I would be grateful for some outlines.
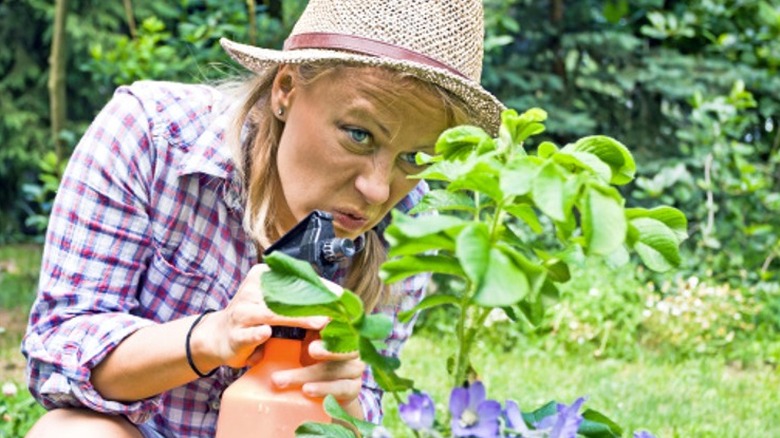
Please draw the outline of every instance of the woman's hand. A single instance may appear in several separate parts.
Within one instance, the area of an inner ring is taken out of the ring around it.
[[[301,388],[304,393],[312,397],[324,397],[330,394],[344,406],[357,405],[357,400],[362,384],[362,375],[365,369],[365,364],[360,360],[357,352],[347,353],[333,353],[326,350],[323,341],[318,339],[313,341],[309,344],[308,353],[318,363],[300,368],[275,372],[272,376],[272,380],[277,387],[284,388],[292,386]]]
[[[299,327],[318,331],[328,323],[328,317],[307,317],[293,318],[276,315],[264,303],[260,280],[261,274],[269,269],[267,265],[259,264],[253,266],[234,297],[225,309],[206,316],[193,332],[193,343],[198,342],[203,346],[203,354],[196,363],[203,371],[225,365],[236,368],[253,365],[261,359],[261,350],[257,348],[271,337],[271,326],[276,325]]]

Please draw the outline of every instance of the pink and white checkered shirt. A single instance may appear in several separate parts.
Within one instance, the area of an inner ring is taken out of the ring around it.
[[[212,377],[199,379],[149,399],[128,403],[103,399],[90,382],[90,370],[126,337],[142,327],[225,307],[258,257],[254,246],[242,227],[243,206],[238,193],[240,185],[223,140],[229,120],[225,95],[208,86],[155,82],[140,82],[120,89],[97,116],[72,155],[53,207],[46,239],[38,293],[22,348],[28,361],[27,375],[30,391],[46,409],[75,406],[125,416],[134,423],[146,423],[165,436],[188,437],[214,437],[221,392],[243,372],[222,366]],[[385,354],[397,356],[412,327],[398,322],[396,315],[420,302],[429,277],[423,275],[408,279],[394,291],[402,296],[394,306],[380,309],[396,320]],[[367,420],[381,422],[381,393],[368,370],[359,397]],[[406,212],[418,202],[427,187],[422,183],[396,207]]]

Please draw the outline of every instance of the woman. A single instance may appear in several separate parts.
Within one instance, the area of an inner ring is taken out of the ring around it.
[[[263,305],[258,254],[315,209],[332,213],[337,236],[355,239],[363,248],[335,280],[359,294],[368,308],[394,315],[420,300],[428,277],[418,276],[389,292],[375,275],[386,251],[380,237],[392,207],[408,211],[427,188],[406,177],[420,170],[414,159],[416,152],[432,150],[439,134],[449,126],[471,121],[495,133],[501,104],[478,85],[482,53],[482,13],[480,0],[402,1],[391,2],[311,0],[281,52],[222,41],[228,54],[257,75],[238,88],[144,82],[121,88],[97,117],[74,152],[53,209],[45,250],[39,292],[23,344],[31,392],[49,410],[31,430],[29,437],[54,435],[115,437],[214,436],[221,392],[259,358],[272,325],[288,325],[320,330],[327,322],[322,318],[281,318]],[[309,351],[319,364],[275,373],[272,380],[280,387],[299,387],[310,396],[332,395],[353,415],[377,422],[381,421],[381,394],[357,354],[332,354],[315,341]],[[412,327],[397,322],[386,353],[396,355]]]

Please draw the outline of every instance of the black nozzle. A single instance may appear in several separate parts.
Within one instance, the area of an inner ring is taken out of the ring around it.
[[[272,332],[271,337],[280,339],[303,340],[306,334],[306,329],[301,328],[297,327],[277,326],[272,326]]]

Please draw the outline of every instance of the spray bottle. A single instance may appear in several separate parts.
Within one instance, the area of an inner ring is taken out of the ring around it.
[[[308,421],[329,422],[330,418],[324,411],[321,398],[308,397],[297,388],[277,389],[272,382],[271,376],[274,372],[309,365],[315,362],[308,354],[308,344],[319,337],[317,333],[297,327],[272,327],[272,336],[264,345],[263,359],[227,388],[222,395],[220,412],[217,425],[216,438],[269,437],[279,438],[294,437],[294,431],[301,424]],[[276,251],[310,262],[322,277],[332,279],[338,268],[339,262],[356,254],[352,240],[336,237],[333,229],[332,216],[326,212],[314,211],[265,251],[266,255]]]

